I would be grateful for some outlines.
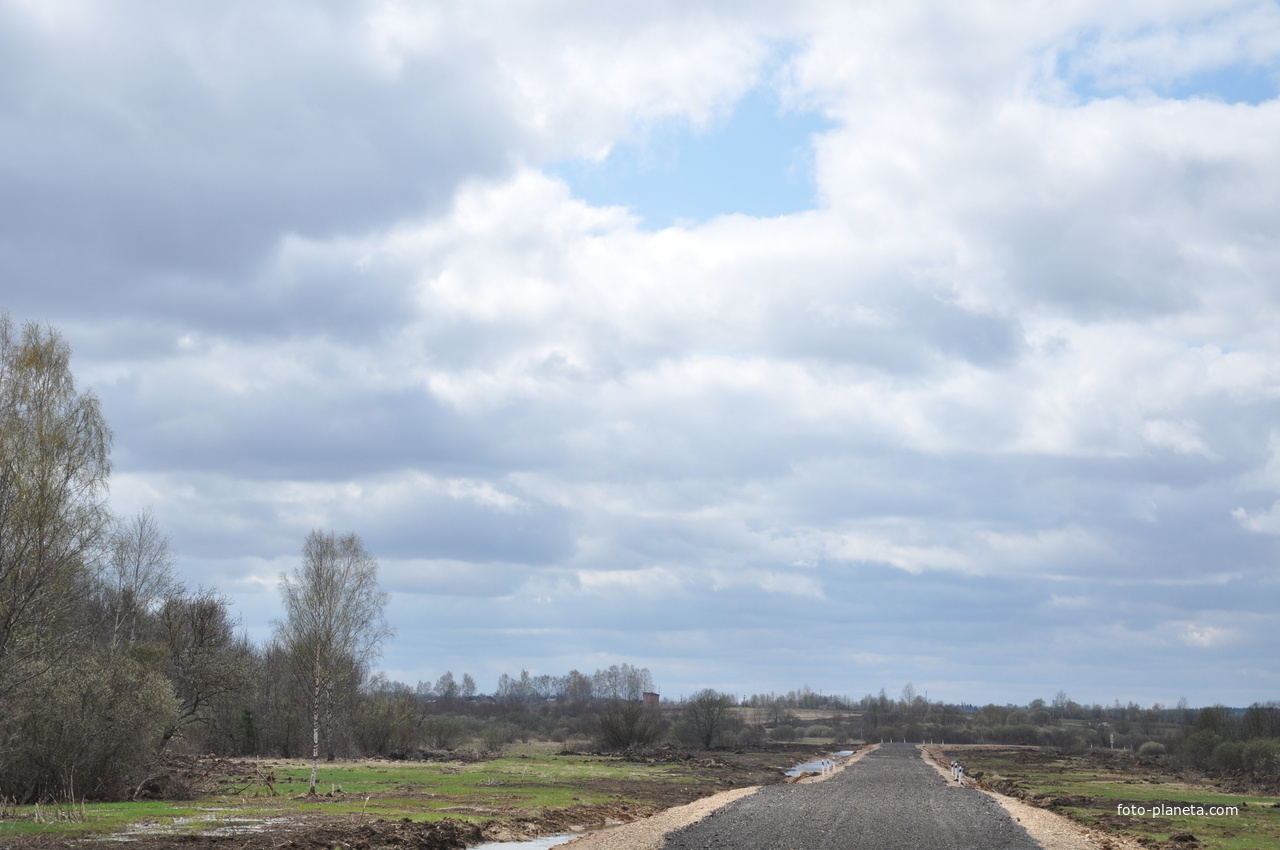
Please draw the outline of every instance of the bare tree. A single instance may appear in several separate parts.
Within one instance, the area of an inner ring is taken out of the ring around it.
[[[703,748],[709,750],[728,724],[734,696],[708,688],[694,694],[683,709],[682,719],[686,721]]]
[[[219,699],[248,691],[252,677],[251,650],[246,641],[237,640],[235,633],[236,622],[229,614],[229,600],[215,590],[198,589],[194,594],[174,592],[165,599],[157,617],[161,640],[166,652],[166,671],[179,701],[179,711],[163,735],[162,747],[184,727],[194,723],[210,723],[213,705]]]
[[[434,690],[438,697],[443,700],[450,701],[456,699],[459,695],[459,687],[451,671],[448,671],[439,677],[434,686]]]
[[[125,637],[131,645],[136,639],[139,616],[148,612],[156,602],[178,591],[173,573],[176,557],[171,553],[169,537],[164,535],[151,510],[143,510],[131,519],[118,525],[110,538],[106,577],[113,611],[112,646],[113,651]]]
[[[304,544],[302,562],[291,575],[282,573],[279,583],[284,601],[285,619],[276,623],[276,636],[289,652],[294,672],[305,685],[311,701],[313,763],[310,780],[310,793],[315,792],[318,763],[322,708],[325,714],[329,759],[333,759],[333,712],[335,687],[355,671],[363,671],[380,652],[381,642],[393,633],[382,615],[389,596],[378,587],[377,562],[354,533],[341,536],[316,530],[309,534]]]
[[[12,704],[8,697],[18,688],[46,673],[74,644],[73,636],[88,625],[75,612],[89,585],[85,567],[96,559],[108,519],[106,500],[111,435],[93,393],[77,391],[70,367],[70,348],[54,329],[34,324],[25,324],[19,337],[8,315],[0,313],[0,720]]]

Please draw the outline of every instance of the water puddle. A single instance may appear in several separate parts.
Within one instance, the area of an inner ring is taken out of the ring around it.
[[[576,838],[608,830],[624,824],[626,821],[610,821],[601,825],[595,825],[571,832],[520,841],[508,842],[488,842],[473,846],[470,850],[548,850],[566,843]]]
[[[853,755],[853,751],[843,750],[831,754],[827,759],[817,759],[792,767],[785,772],[785,776],[796,777],[804,773],[825,773],[834,769],[836,760]]]
[[[563,844],[584,833],[568,833],[515,842],[490,842],[472,846],[471,850],[519,850],[546,850]]]
[[[128,842],[144,837],[196,834],[203,836],[233,836],[257,833],[276,823],[286,822],[287,818],[265,818],[215,817],[179,817],[164,821],[145,821],[134,824],[129,828],[111,835],[107,840],[118,842]]]

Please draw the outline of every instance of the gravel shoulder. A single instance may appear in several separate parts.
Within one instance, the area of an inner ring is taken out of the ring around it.
[[[1046,850],[1146,850],[1136,840],[1092,830],[1061,815],[1028,804],[1020,800],[988,790],[975,788],[998,803]],[[949,760],[939,745],[920,745],[923,757],[946,781],[950,781]],[[952,745],[951,750],[963,748]]]

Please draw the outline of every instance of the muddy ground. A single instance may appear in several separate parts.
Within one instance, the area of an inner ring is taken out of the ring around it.
[[[948,748],[946,758],[956,757],[970,768],[967,774],[977,786],[1068,817],[1088,827],[1111,835],[1133,837],[1142,847],[1184,850],[1200,846],[1208,833],[1222,840],[1237,836],[1241,830],[1262,829],[1252,836],[1265,843],[1244,843],[1239,846],[1273,846],[1274,835],[1246,819],[1201,818],[1195,833],[1179,830],[1172,820],[1157,817],[1122,815],[1116,811],[1117,798],[1065,793],[1045,793],[1034,788],[1045,785],[1027,777],[1049,778],[1063,774],[1094,774],[1113,787],[1132,786],[1136,789],[1132,804],[1179,806],[1187,805],[1180,799],[1158,800],[1146,790],[1139,794],[1137,787],[1164,786],[1191,788],[1224,795],[1238,795],[1238,806],[1269,810],[1280,804],[1260,802],[1256,798],[1280,796],[1280,778],[1243,771],[1185,771],[1157,758],[1139,756],[1128,751],[1092,750],[1070,755],[1050,748],[992,746]],[[995,762],[983,762],[983,749],[996,758]],[[976,768],[985,764],[1000,766],[986,771]],[[1153,836],[1169,834],[1168,840],[1162,841]]]
[[[1004,758],[1042,773],[1064,772],[1077,769],[1082,764],[1093,770],[1127,776],[1134,782],[1183,781],[1224,793],[1251,796],[1280,796],[1280,777],[1242,771],[1187,771],[1174,766],[1159,758],[1138,756],[1131,752],[1099,749],[1086,751],[1069,757],[1051,748],[993,746],[989,749],[1000,751]],[[1014,780],[996,780],[991,789],[1016,797],[1023,793]],[[965,751],[972,752],[981,748],[967,747],[962,750],[958,748],[954,752],[962,758]]]
[[[107,836],[88,839],[33,837],[7,839],[3,845],[14,850],[82,850],[87,846],[122,846],[131,850],[232,850],[408,850],[456,850],[487,841],[511,841],[632,821],[731,788],[782,783],[785,769],[827,753],[823,749],[793,745],[765,745],[753,751],[697,751],[669,747],[623,756],[629,762],[666,765],[690,781],[593,780],[583,788],[594,795],[607,795],[617,802],[542,809],[456,807],[456,815],[493,819],[483,824],[450,819],[429,822],[391,821],[358,814],[336,816],[299,814],[277,820],[254,831],[229,835],[180,835],[168,834],[129,836],[126,844]],[[193,758],[174,766],[166,782],[151,789],[152,796],[190,799],[206,794],[257,790],[270,780],[255,762],[243,760]]]

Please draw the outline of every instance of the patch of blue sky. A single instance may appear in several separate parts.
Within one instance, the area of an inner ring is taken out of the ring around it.
[[[773,217],[814,209],[816,200],[812,138],[833,126],[820,114],[784,110],[770,90],[760,87],[745,96],[726,119],[699,133],[685,121],[672,121],[653,128],[639,142],[618,144],[602,162],[576,160],[553,164],[547,171],[568,183],[575,196],[596,206],[619,205],[630,209],[643,220],[646,229],[659,229],[676,224],[702,222],[717,216],[736,213],[759,217]]]
[[[1070,86],[1072,91],[1085,100],[1154,95],[1163,98],[1180,100],[1197,99],[1217,100],[1224,103],[1257,105],[1277,98],[1280,94],[1280,68],[1244,61],[1216,67],[1202,68],[1188,74],[1167,79],[1144,81],[1135,80],[1133,74],[1110,68],[1099,74],[1079,70],[1073,61],[1075,56],[1061,56],[1058,65],[1059,74]]]
[[[1170,85],[1156,90],[1159,95],[1176,99],[1207,98],[1233,104],[1242,103],[1256,105],[1280,97],[1280,76],[1275,68],[1241,63],[1227,67],[1202,70],[1184,78],[1173,81]]]

